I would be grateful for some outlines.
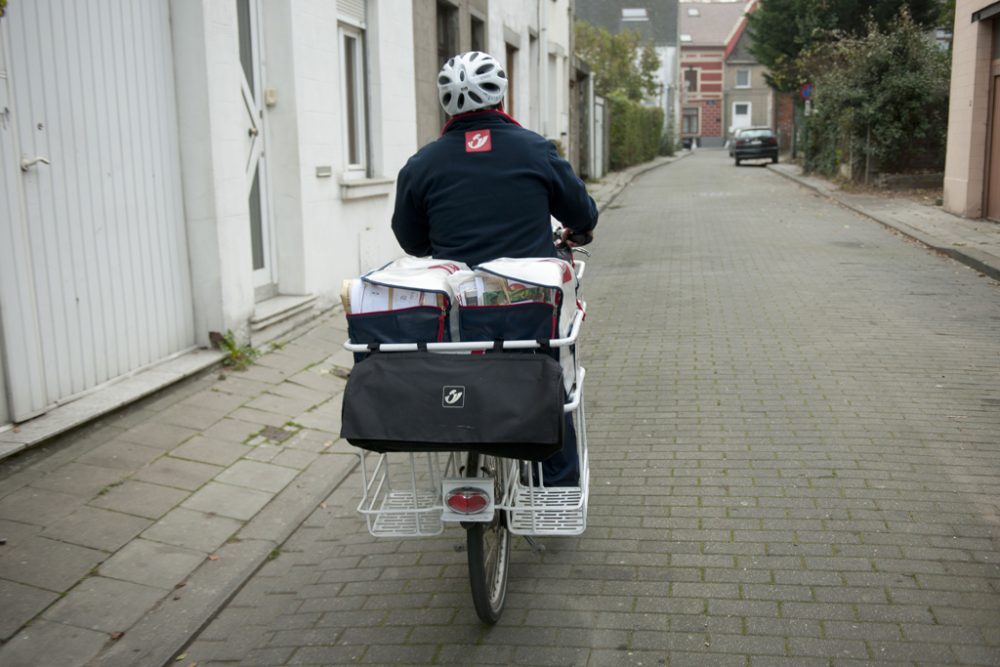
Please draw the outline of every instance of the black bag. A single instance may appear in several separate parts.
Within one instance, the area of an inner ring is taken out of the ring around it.
[[[562,448],[564,430],[562,369],[550,356],[497,353],[474,355],[437,354],[426,352],[390,353],[375,352],[354,366],[347,384],[343,400],[341,436],[353,445],[378,452],[421,451],[476,451],[484,454],[538,461],[544,460]]]

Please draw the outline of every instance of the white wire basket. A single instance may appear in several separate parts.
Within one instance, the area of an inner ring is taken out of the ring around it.
[[[359,449],[364,494],[357,510],[366,517],[369,532],[376,537],[398,538],[435,536],[442,533],[448,522],[441,520],[445,509],[442,488],[444,480],[463,478],[466,452],[432,452],[376,453]],[[505,512],[509,530],[514,534],[530,536],[569,536],[582,534],[586,528],[589,487],[589,463],[582,395],[584,369],[580,367],[577,387],[563,410],[574,413],[580,466],[580,485],[569,487],[546,486],[542,464],[505,458],[507,484],[494,501],[496,510]]]

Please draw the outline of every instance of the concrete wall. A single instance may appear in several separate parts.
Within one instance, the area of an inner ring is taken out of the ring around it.
[[[751,102],[751,125],[773,127],[774,110],[773,93],[764,78],[765,67],[755,63],[730,62],[726,62],[724,79],[725,101],[723,119],[724,128],[728,137],[733,121],[733,104],[737,102]],[[737,69],[750,69],[750,88],[736,88]]]
[[[438,0],[412,0],[412,54],[416,92],[417,144],[421,146],[437,138],[442,128],[442,114],[437,92],[436,77],[445,61],[438,56],[437,27]],[[490,6],[488,0],[439,0],[441,4],[455,8],[458,13],[458,54],[471,49],[471,16],[487,21],[488,48],[496,58],[503,58],[502,48],[498,48],[499,42],[494,42],[491,36]],[[403,0],[396,0],[394,6],[404,5]],[[409,58],[400,62],[409,62]]]
[[[507,111],[523,126],[537,132],[541,132],[537,102],[540,95],[540,67],[537,50],[533,55],[531,47],[533,41],[537,45],[540,33],[539,26],[540,17],[538,0],[508,0],[500,3],[494,0],[490,5],[489,44],[493,54],[509,69],[506,56],[506,46],[511,45],[517,49],[514,69],[513,90],[514,108],[506,104]]]
[[[204,0],[172,0],[171,21],[177,94],[179,135],[186,222],[189,242],[196,339],[200,345],[208,345],[208,332],[233,330],[242,337],[246,335],[248,321],[253,312],[254,292],[252,280],[250,227],[245,171],[245,112],[242,108],[236,3],[211,2]]]
[[[411,5],[390,0],[369,0],[365,28],[368,86],[369,174],[347,170],[337,4],[315,0],[263,3],[262,37],[264,54],[263,88],[273,90],[273,103],[266,107],[263,120],[279,291],[281,295],[313,295],[322,308],[338,301],[341,281],[402,254],[390,230],[395,174],[416,148],[415,86],[411,70],[398,64],[411,62],[414,51]],[[197,335],[201,344],[208,344],[208,332],[231,329],[243,339],[255,308],[251,264],[249,209],[247,201],[245,117],[240,90],[241,71],[235,3],[209,0],[172,0],[171,6],[186,220],[189,233]]]
[[[968,217],[977,218],[983,215],[987,146],[987,126],[989,115],[990,69],[993,20],[970,22],[972,13],[993,3],[989,0],[957,0],[954,25],[948,135],[944,187],[944,206],[947,211]]]

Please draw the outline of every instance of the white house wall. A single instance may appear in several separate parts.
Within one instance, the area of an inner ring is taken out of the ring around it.
[[[531,44],[533,38],[537,40],[539,36],[539,8],[537,0],[509,0],[505,2],[490,2],[490,16],[488,22],[490,33],[488,42],[491,53],[506,65],[506,44],[509,42],[517,48],[517,61],[514,65],[515,79],[514,100],[515,108],[507,108],[508,112],[524,127],[540,133],[541,129],[539,120],[531,115],[532,100],[537,98],[538,91],[532,89],[533,80],[537,86],[538,62],[532,63]]]
[[[341,282],[401,254],[390,227],[396,173],[416,147],[415,99],[411,67],[413,47],[411,6],[391,0],[369,0],[365,37],[367,50],[369,154],[372,178],[347,174],[344,142],[337,3],[317,0],[293,0],[262,4],[263,87],[272,96],[264,111],[265,150],[270,176],[270,194],[279,294],[316,296],[321,308],[338,302]],[[255,308],[245,168],[247,131],[239,83],[241,75],[235,2],[205,0],[172,0],[176,70],[185,74],[178,81],[184,183],[195,290],[196,329],[202,344],[207,343],[207,332],[233,330],[242,337]]]
[[[199,344],[208,345],[210,331],[224,332],[231,329],[243,336],[254,307],[254,289],[250,270],[251,242],[245,171],[246,154],[245,143],[246,125],[240,90],[241,65],[239,59],[236,2],[212,2],[208,0],[172,0],[170,5],[177,93],[182,168],[195,312],[195,331]]]

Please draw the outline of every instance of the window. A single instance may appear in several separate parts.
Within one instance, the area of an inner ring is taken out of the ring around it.
[[[695,135],[699,134],[699,109],[696,107],[683,108],[682,121],[682,135]]]
[[[736,72],[736,79],[735,88],[751,88],[750,69],[738,69]]]
[[[455,6],[439,1],[436,6],[437,10],[436,18],[437,22],[437,44],[438,64],[439,68],[458,52],[458,10]],[[448,117],[443,108],[438,105],[440,126],[443,126],[447,121]]]
[[[700,12],[698,8],[692,7],[691,7],[687,9],[687,15],[690,17],[696,17],[700,16]]]
[[[685,89],[689,92],[698,92],[698,70],[693,67],[689,67],[684,73]]]
[[[510,44],[506,44],[506,62],[505,71],[508,84],[504,102],[504,107],[508,114],[513,115],[515,111],[514,100],[516,65],[518,54],[518,49]]]
[[[474,16],[471,16],[471,51],[487,52],[485,21]]]
[[[358,171],[367,172],[367,160],[366,86],[364,76],[364,52],[363,31],[352,26],[340,25],[341,45],[341,68],[346,152],[349,171]]]
[[[690,34],[685,33],[681,33],[680,38],[681,42],[688,43],[692,42],[693,40]]]
[[[646,8],[623,8],[621,11],[621,17],[623,21],[648,21],[648,14]]]

